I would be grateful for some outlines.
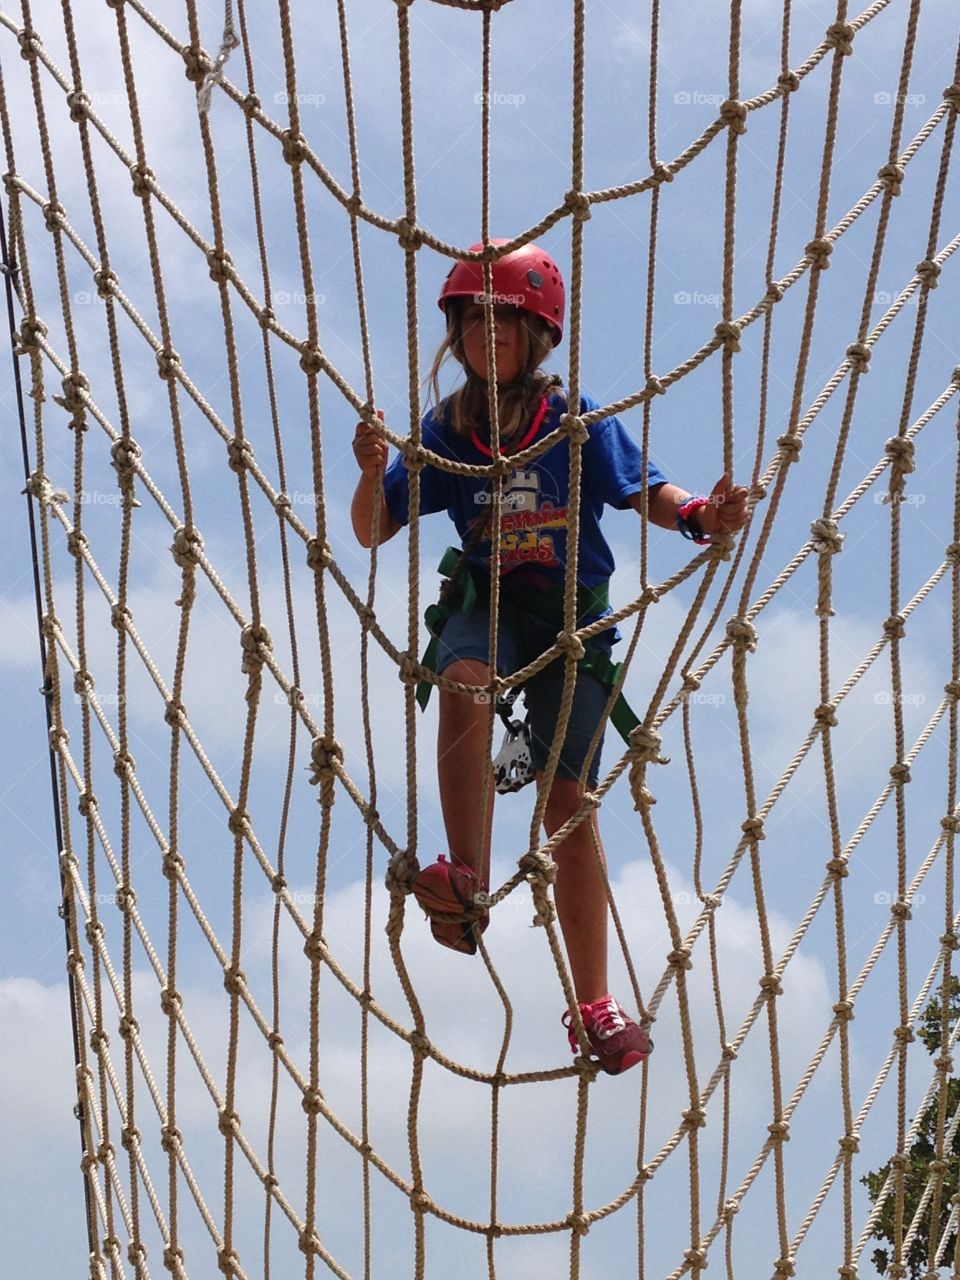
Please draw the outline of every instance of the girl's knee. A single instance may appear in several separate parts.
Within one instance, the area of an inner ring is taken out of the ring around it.
[[[547,803],[544,818],[549,834],[557,830],[575,813],[580,806],[583,794],[583,788],[577,779],[562,777],[556,777],[553,782]]]

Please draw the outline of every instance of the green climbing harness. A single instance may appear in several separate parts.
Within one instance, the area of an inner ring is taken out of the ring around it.
[[[459,613],[469,616],[478,603],[486,599],[486,593],[470,571],[465,553],[458,548],[448,547],[437,570],[446,580],[439,601],[426,609],[424,619],[431,637],[420,664],[432,673],[437,671],[440,635],[450,618]],[[529,614],[561,627],[563,620],[563,587],[533,590],[526,593],[522,605],[515,597],[505,593],[501,598],[501,616],[509,623],[511,617]],[[613,662],[602,649],[591,647],[587,640],[585,656],[577,663],[578,669],[592,674],[609,691],[616,686],[623,663]],[[579,586],[577,592],[577,617],[601,615],[609,608],[608,584],[604,582],[593,587]],[[620,692],[610,715],[611,722],[624,740],[629,743],[629,733],[641,722]],[[416,696],[421,709],[425,709],[433,686],[429,680],[419,682]],[[518,688],[513,690],[512,703],[520,692]]]

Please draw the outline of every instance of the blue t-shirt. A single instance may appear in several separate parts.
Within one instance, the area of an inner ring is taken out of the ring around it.
[[[538,577],[563,585],[568,531],[569,441],[565,436],[523,470],[511,473],[503,482],[499,556],[501,578],[519,569],[536,570]],[[623,510],[630,496],[643,490],[641,448],[615,416],[589,426],[589,438],[582,447],[582,469],[578,580],[590,588],[608,580],[614,569],[614,558],[599,526],[605,504]],[[492,493],[490,479],[456,475],[427,464],[420,473],[420,511],[423,516],[446,509],[464,546],[473,523],[486,516]],[[457,435],[431,409],[422,422],[422,444],[442,457],[473,465],[489,465],[491,459],[470,440]],[[399,454],[389,465],[384,476],[384,495],[390,515],[402,525],[409,519],[409,475]],[[567,406],[564,396],[552,394],[543,420],[530,444],[555,430]],[[480,540],[470,555],[470,565],[488,571],[491,559],[490,539]],[[666,477],[650,462],[646,477],[650,490],[666,482]],[[581,413],[599,408],[595,401],[582,394]]]

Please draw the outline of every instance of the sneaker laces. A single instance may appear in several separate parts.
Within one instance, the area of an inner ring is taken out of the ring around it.
[[[622,1010],[613,997],[605,999],[587,1007],[589,1011],[590,1019],[600,1039],[606,1039],[626,1029],[626,1021]]]

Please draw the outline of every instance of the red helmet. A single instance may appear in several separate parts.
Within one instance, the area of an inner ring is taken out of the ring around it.
[[[554,329],[553,342],[556,346],[562,338],[565,307],[565,290],[560,270],[550,255],[533,243],[521,247],[492,263],[493,302],[517,306],[545,319]],[[483,263],[479,261],[460,261],[455,264],[447,275],[438,300],[439,305],[444,311],[450,298],[468,298],[477,302],[485,301]],[[470,246],[470,252],[480,252],[485,247],[481,243]],[[509,242],[503,239],[492,239],[489,244],[500,246]]]

